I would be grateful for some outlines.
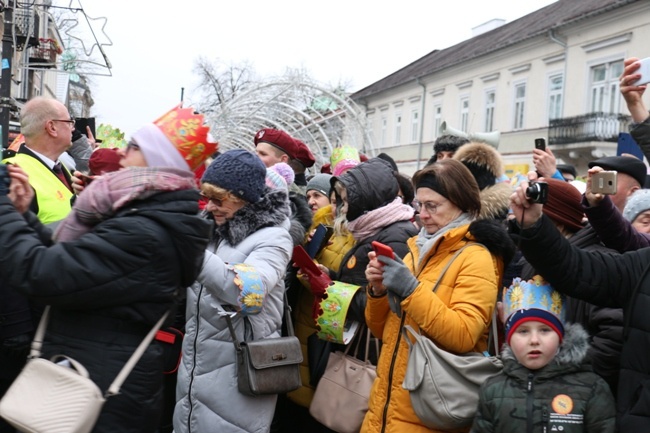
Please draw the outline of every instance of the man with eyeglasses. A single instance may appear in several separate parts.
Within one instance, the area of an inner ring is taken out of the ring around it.
[[[21,111],[20,117],[21,133],[25,136],[25,141],[20,147],[14,156],[7,158],[2,162],[17,164],[29,175],[29,180],[35,195],[30,208],[38,217],[43,224],[55,223],[66,217],[70,211],[72,194],[70,174],[63,164],[59,161],[59,157],[71,146],[74,123],[65,105],[53,98],[37,97],[28,101]]]

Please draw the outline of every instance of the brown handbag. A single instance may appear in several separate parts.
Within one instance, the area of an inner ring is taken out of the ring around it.
[[[302,350],[300,342],[294,333],[285,293],[284,306],[287,329],[289,336],[240,342],[237,338],[229,315],[225,315],[237,354],[237,365],[238,389],[243,394],[253,396],[285,393],[299,388],[302,384],[300,374],[300,365],[303,361]]]

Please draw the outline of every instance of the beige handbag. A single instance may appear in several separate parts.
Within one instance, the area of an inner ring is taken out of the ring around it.
[[[501,372],[503,367],[502,362],[498,357],[480,353],[453,354],[438,347],[432,340],[416,331],[411,326],[407,325],[402,328],[403,336],[409,347],[409,354],[405,376],[402,386],[409,391],[410,400],[415,413],[425,426],[438,430],[452,430],[470,426],[474,418],[478,405],[480,385],[488,378]],[[447,269],[465,247],[482,244],[468,243],[457,251],[442,271],[433,289],[435,292]],[[489,340],[494,339],[495,353],[498,353],[498,336],[496,332],[496,316],[493,312],[491,334]]]
[[[99,388],[89,377],[87,370],[78,362],[64,355],[56,355],[49,360],[40,357],[40,352],[49,316],[50,306],[45,309],[32,343],[29,359],[26,365],[0,401],[0,416],[19,431],[27,433],[87,433],[92,430],[98,418],[106,398],[118,394],[120,387],[143,354],[169,313],[163,316],[140,344],[104,395]]]
[[[365,346],[365,361],[356,358],[361,340],[361,335],[366,326],[360,326],[355,337],[357,341],[353,356],[347,355],[353,343],[349,343],[344,352],[337,351],[330,354],[326,369],[317,386],[309,409],[310,413],[318,422],[339,433],[355,433],[359,431],[368,408],[368,401],[373,383],[376,377],[376,367],[368,361],[371,334],[368,329]],[[379,348],[376,338],[377,354],[379,356]]]

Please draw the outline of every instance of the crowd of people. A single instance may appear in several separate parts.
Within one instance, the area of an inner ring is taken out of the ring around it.
[[[516,183],[505,177],[503,158],[492,145],[452,136],[438,137],[427,165],[409,178],[386,153],[369,158],[350,146],[337,147],[319,174],[308,174],[316,162],[307,144],[279,129],[263,128],[250,138],[256,152],[241,149],[221,150],[200,115],[189,108],[174,108],[136,131],[124,149],[98,148],[90,131],[77,131],[66,107],[56,100],[39,96],[25,103],[20,116],[22,141],[4,153],[0,176],[0,397],[5,394],[28,360],[30,344],[45,306],[50,312],[41,356],[67,355],[81,363],[104,392],[155,323],[166,314],[166,321],[116,396],[109,397],[92,432],[206,433],[211,432],[332,432],[308,411],[329,354],[352,343],[335,327],[354,325],[356,338],[377,340],[354,355],[377,366],[361,432],[444,432],[420,419],[404,386],[410,353],[405,326],[423,335],[445,351],[456,354],[483,353],[501,358],[504,369],[481,385],[474,421],[457,432],[637,432],[650,430],[650,364],[646,306],[650,303],[650,200],[645,162],[628,155],[608,156],[590,162],[582,190],[575,183],[581,176],[572,165],[558,163],[550,148],[532,150],[534,169]],[[235,341],[262,340],[286,335],[286,307],[302,349],[301,386],[285,394],[249,395],[239,390]],[[643,102],[644,86],[635,86],[639,59],[629,58],[619,83],[633,121],[631,133],[645,155],[650,157],[650,114]],[[294,260],[293,249],[315,242],[318,233],[327,237],[313,252],[319,275]],[[603,170],[617,171],[617,193],[607,195],[593,191],[592,177]],[[335,310],[323,309],[323,301],[338,283],[352,289]],[[543,200],[535,200],[530,187],[536,184],[548,189]],[[497,325],[497,350],[488,347],[491,325]],[[0,419],[0,433],[16,433],[16,429]],[[377,241],[392,251],[392,256],[375,252]]]

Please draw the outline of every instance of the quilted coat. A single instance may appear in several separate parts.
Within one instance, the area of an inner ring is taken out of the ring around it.
[[[417,236],[409,239],[409,252],[403,260],[420,282],[411,295],[401,302],[402,314],[401,319],[389,309],[388,296],[378,297],[368,296],[365,313],[367,323],[374,335],[381,337],[383,344],[377,370],[377,378],[372,389],[369,404],[369,410],[364,420],[361,432],[405,432],[414,433],[435,431],[423,425],[413,411],[408,391],[402,388],[408,357],[408,346],[401,331],[405,323],[421,331],[443,348],[454,353],[479,352],[486,350],[488,329],[497,298],[504,266],[513,256],[514,245],[501,225],[491,221],[483,220],[451,229],[442,235],[421,260],[419,250],[416,244]],[[465,248],[447,270],[436,292],[432,290],[442,270],[455,253],[470,241],[483,243],[487,249],[477,245]]]
[[[284,276],[293,250],[293,242],[289,233],[289,204],[286,191],[268,190],[259,203],[249,204],[238,211],[226,224],[216,227],[214,240],[205,253],[203,267],[196,282],[187,292],[187,320],[182,361],[178,371],[177,402],[174,414],[174,429],[175,433],[235,432],[260,433],[269,431],[275,408],[277,395],[251,397],[238,392],[235,346],[225,318],[218,313],[223,310],[238,310],[242,308],[240,296],[242,289],[237,284],[247,284],[239,280],[240,274],[231,265],[244,264],[261,278],[262,291],[260,295],[261,311],[244,316],[240,312],[231,319],[239,341],[280,337],[284,306]]]

